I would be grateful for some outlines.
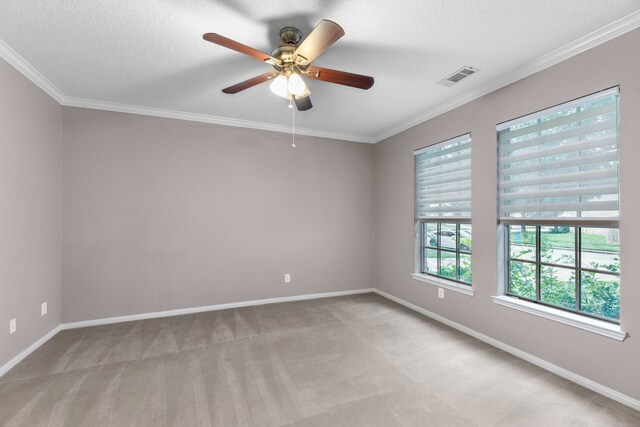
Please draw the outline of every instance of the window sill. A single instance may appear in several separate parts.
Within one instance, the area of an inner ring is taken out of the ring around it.
[[[619,325],[569,312],[538,304],[503,295],[501,296],[492,296],[494,303],[510,308],[568,325],[623,342],[628,333],[622,331]]]
[[[473,296],[475,292],[471,286],[459,284],[459,283],[423,274],[417,273],[411,273],[412,277],[416,280],[424,282],[429,284],[435,286],[447,289],[452,291],[461,293],[469,296]]]

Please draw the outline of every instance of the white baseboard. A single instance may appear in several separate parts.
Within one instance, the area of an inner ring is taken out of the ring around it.
[[[6,363],[0,367],[0,378],[7,372],[24,359],[46,342],[54,336],[63,328],[59,325],[53,329],[46,334],[21,352]]]
[[[66,323],[61,324],[62,329],[70,329],[124,322],[147,319],[173,316],[203,312],[269,304],[324,298],[367,293],[373,292],[374,288],[352,290],[310,294],[245,301],[213,305],[170,310],[106,318]]]
[[[351,295],[374,292],[379,295],[451,327],[520,358],[582,386],[634,409],[640,411],[640,401],[610,388],[509,345],[406,301],[378,289],[368,288],[353,290],[311,294],[246,301],[157,312],[107,318],[62,324],[53,329],[6,363],[0,367],[0,377],[63,329],[70,329],[91,326],[162,317],[251,306],[314,299]]]
[[[91,326],[101,325],[146,319],[156,318],[218,310],[286,302],[351,295],[374,292],[372,288],[352,290],[310,294],[265,299],[196,307],[139,314],[98,319],[62,324],[58,326],[42,337],[2,366],[0,366],[0,377],[2,376],[21,361],[62,330]]]
[[[640,411],[640,401],[568,370],[490,337],[476,331],[432,312],[387,293],[378,289],[374,289],[373,292],[388,299],[424,315],[460,331],[502,350],[573,382],[636,410]]]

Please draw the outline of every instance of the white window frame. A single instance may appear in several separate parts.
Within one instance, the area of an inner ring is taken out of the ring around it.
[[[443,288],[469,296],[473,296],[475,292],[471,284],[466,283],[436,275],[424,273],[423,268],[424,257],[423,252],[423,243],[424,239],[423,232],[425,222],[453,224],[467,224],[471,225],[470,206],[470,202],[471,196],[468,197],[469,209],[469,214],[454,212],[436,216],[425,216],[419,217],[418,210],[418,193],[417,176],[414,176],[414,183],[415,187],[414,202],[416,204],[415,211],[414,234],[414,270],[411,275],[415,280],[441,288]],[[471,134],[467,133],[423,148],[415,151],[414,154],[416,157],[427,150],[432,149],[439,145],[446,145],[461,141],[471,140]],[[457,247],[454,252],[459,253],[459,242],[457,242]],[[471,167],[469,167],[469,174],[471,171]],[[414,174],[416,169],[414,166]]]
[[[539,218],[507,218],[501,217],[499,221],[498,234],[499,248],[498,261],[498,295],[491,297],[496,304],[557,322],[621,341],[625,339],[627,335],[621,328],[620,324],[586,315],[576,311],[568,311],[538,302],[534,302],[507,295],[508,283],[508,267],[509,257],[506,230],[509,224],[538,226],[551,225],[564,225],[574,227],[597,227],[601,226],[619,228],[618,218]],[[548,113],[586,102],[588,96],[547,109],[541,112],[510,121],[497,127],[498,131],[508,127],[514,122],[525,122],[533,116],[542,116]],[[618,87],[601,92],[600,96],[614,92],[618,95]],[[541,265],[536,261],[536,269]]]

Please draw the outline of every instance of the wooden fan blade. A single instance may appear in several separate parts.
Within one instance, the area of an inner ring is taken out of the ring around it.
[[[310,96],[305,96],[307,97],[299,98],[294,98],[294,101],[299,112],[300,111],[306,111],[312,108],[312,102],[311,104]]]
[[[331,69],[316,67],[309,67],[305,74],[312,79],[344,85],[361,89],[368,89],[372,87],[374,83],[374,78],[372,77]]]
[[[335,22],[328,20],[322,20],[307,37],[296,50],[293,55],[294,61],[300,65],[307,65],[327,49],[332,44],[345,34],[343,29]]]
[[[221,91],[227,94],[234,94],[254,86],[265,82],[273,78],[279,74],[276,72],[271,72],[260,75],[254,77],[226,88]]]
[[[252,57],[264,62],[281,65],[281,61],[256,49],[233,40],[216,33],[207,33],[202,36],[204,40],[214,43]]]

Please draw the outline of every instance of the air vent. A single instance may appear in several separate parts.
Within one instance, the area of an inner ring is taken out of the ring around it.
[[[465,66],[455,72],[449,76],[438,82],[438,84],[449,87],[454,85],[462,80],[481,70],[469,66]]]

